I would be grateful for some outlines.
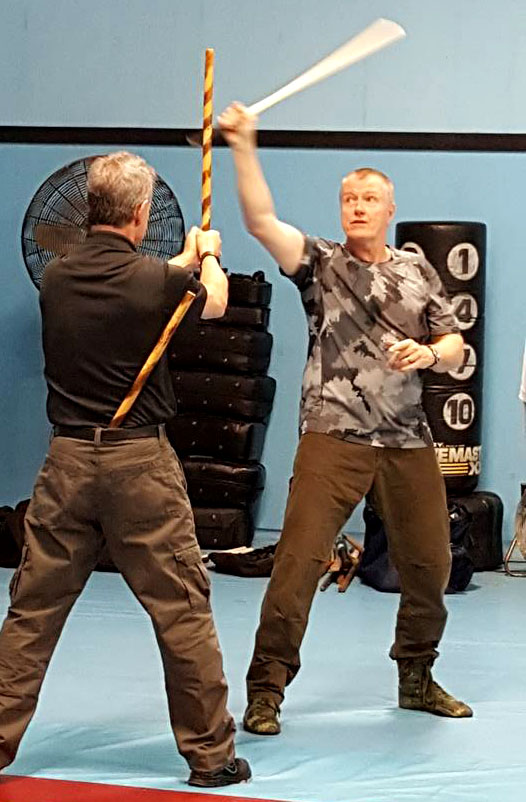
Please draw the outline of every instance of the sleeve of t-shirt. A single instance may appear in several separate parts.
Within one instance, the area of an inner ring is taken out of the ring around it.
[[[443,286],[442,282],[436,270],[429,263],[425,263],[425,269],[429,290],[429,295],[426,313],[430,334],[438,336],[444,334],[460,332],[459,324],[451,301]]]
[[[304,236],[304,250],[300,262],[299,269],[292,275],[288,275],[280,268],[281,273],[295,284],[300,292],[304,302],[311,302],[317,298],[319,285],[318,280],[318,276],[321,259],[320,239],[308,236]]]
[[[169,318],[185,295],[186,291],[194,292],[196,296],[185,316],[185,322],[196,322],[200,319],[207,297],[207,292],[205,286],[195,278],[191,270],[166,263],[165,268],[165,313]]]

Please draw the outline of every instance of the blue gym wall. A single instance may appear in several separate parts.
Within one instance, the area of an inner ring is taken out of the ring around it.
[[[216,48],[216,110],[235,97],[251,102],[282,84],[378,16],[394,18],[407,29],[408,39],[266,113],[260,123],[263,128],[386,131],[519,132],[526,130],[526,109],[521,92],[526,84],[526,10],[519,0],[503,0],[499,5],[470,0],[375,2],[368,1],[214,2],[178,0],[92,0],[88,5],[77,0],[0,0],[2,23],[0,31],[0,125],[199,127],[203,52],[207,45]],[[308,232],[339,237],[337,193],[340,176],[357,165],[372,165],[391,174],[397,189],[398,219],[463,219],[484,221],[488,227],[487,287],[483,433],[483,472],[479,487],[500,493],[506,505],[505,536],[510,536],[519,483],[526,480],[526,431],[517,395],[525,330],[524,318],[523,218],[526,154],[302,150],[262,150],[262,159],[281,216]],[[41,182],[58,167],[81,156],[101,152],[101,147],[44,146],[0,145],[0,319],[2,392],[0,398],[0,503],[13,503],[28,495],[47,443],[39,333],[38,298],[22,263],[19,232],[26,207]],[[296,440],[297,404],[306,342],[303,315],[294,288],[279,276],[269,257],[243,231],[237,206],[229,153],[219,147],[214,154],[214,224],[223,231],[225,263],[235,272],[263,269],[274,285],[271,320],[275,343],[270,372],[279,383],[263,459],[269,475],[258,521],[262,528],[279,529]],[[199,220],[200,154],[188,148],[138,148],[174,188],[188,225]]]

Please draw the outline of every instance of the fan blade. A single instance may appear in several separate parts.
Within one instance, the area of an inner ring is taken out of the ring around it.
[[[43,249],[59,255],[66,255],[70,250],[83,242],[86,236],[86,232],[83,228],[66,225],[58,225],[47,223],[38,223],[35,227],[34,232],[34,236],[37,243]]]

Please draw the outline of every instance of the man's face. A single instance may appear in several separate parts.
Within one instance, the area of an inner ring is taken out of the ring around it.
[[[388,187],[382,178],[374,174],[367,174],[362,176],[352,173],[342,181],[340,205],[341,213],[341,223],[348,244],[367,242],[385,244],[388,226],[394,216],[395,206],[391,199]]]

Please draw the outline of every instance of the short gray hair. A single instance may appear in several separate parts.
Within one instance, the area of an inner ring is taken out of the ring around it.
[[[156,176],[155,170],[139,156],[125,151],[121,151],[95,158],[89,168],[87,178],[88,202],[88,225],[108,225],[121,228],[132,220],[134,208],[145,200],[151,200]]]
[[[363,167],[353,170],[343,177],[342,182],[342,186],[346,179],[353,175],[357,175],[360,178],[365,178],[370,175],[374,175],[380,178],[384,183],[386,187],[389,201],[394,203],[394,185],[390,178],[384,173],[374,168],[368,167]],[[340,191],[340,197],[341,195],[341,189]]]

